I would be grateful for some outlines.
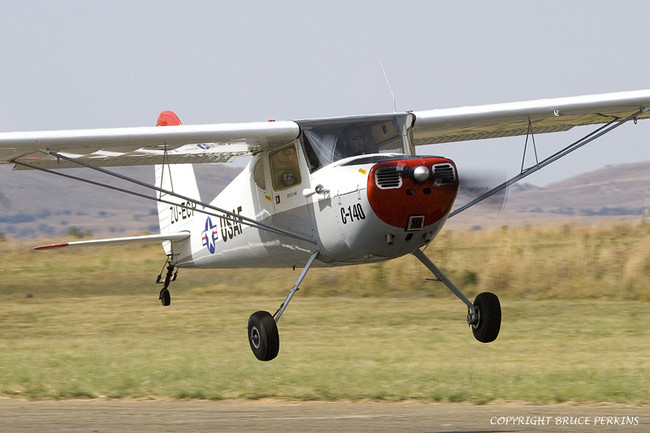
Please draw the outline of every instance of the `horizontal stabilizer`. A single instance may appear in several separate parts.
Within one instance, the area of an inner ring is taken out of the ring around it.
[[[190,234],[189,232],[181,232],[179,233],[161,234],[116,238],[92,240],[67,242],[61,243],[38,246],[34,247],[35,250],[72,246],[100,246],[115,245],[138,244],[157,243],[167,241],[180,241],[189,238]]]

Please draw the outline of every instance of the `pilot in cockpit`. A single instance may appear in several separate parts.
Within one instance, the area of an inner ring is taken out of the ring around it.
[[[342,134],[337,141],[335,152],[335,160],[341,159],[347,157],[373,153],[377,153],[378,149],[376,145],[368,139],[367,135],[361,127],[357,125],[350,125],[344,129]]]

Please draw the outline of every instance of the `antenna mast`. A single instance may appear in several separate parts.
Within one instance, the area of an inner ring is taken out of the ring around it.
[[[381,60],[381,58],[378,58],[384,76],[389,90],[392,98],[393,102],[394,113],[397,113],[396,102],[396,101],[392,88],[385,70],[383,64]]]

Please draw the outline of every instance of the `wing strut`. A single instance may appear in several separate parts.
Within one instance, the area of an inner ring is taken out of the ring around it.
[[[315,245],[317,243],[311,238],[276,227],[265,224],[255,220],[209,204],[138,180],[133,178],[80,161],[55,152],[47,151],[43,151],[50,155],[120,179],[143,187],[149,189],[178,198],[197,205],[193,210],[211,216],[222,217],[228,220],[250,226],[259,229],[305,241]],[[54,171],[52,170],[30,165],[26,163],[17,161],[12,161],[16,164],[79,181],[125,193],[150,200],[182,207],[190,209],[190,205],[184,205],[168,201],[161,198],[153,197],[144,194],[113,186]],[[224,214],[220,215],[205,209],[209,209]],[[201,209],[197,206],[202,206],[204,209]]]
[[[524,161],[522,159],[522,168],[520,173],[504,182],[464,205],[451,212],[449,216],[450,218],[471,207],[517,182],[587,144],[615,129],[632,119],[636,122],[636,117],[645,112],[646,108],[643,108],[622,120],[615,119],[597,129],[540,162],[537,159],[537,154],[535,149],[536,164],[526,169],[523,168]],[[529,120],[529,134],[532,134],[532,126]],[[528,141],[527,135],[526,146]],[[524,158],[525,156],[525,148],[524,150]]]
[[[533,130],[532,123],[529,116],[528,123],[528,128],[525,142],[524,146],[524,150],[522,158],[522,162],[520,172],[524,172],[524,167],[529,136],[531,138],[535,159],[536,164],[539,164],[539,161],[537,151],[534,134]]]

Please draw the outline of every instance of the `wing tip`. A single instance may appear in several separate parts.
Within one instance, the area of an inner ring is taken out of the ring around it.
[[[45,249],[54,248],[58,248],[67,246],[70,244],[67,242],[63,243],[60,243],[52,244],[37,246],[36,246],[31,249],[35,250]]]

